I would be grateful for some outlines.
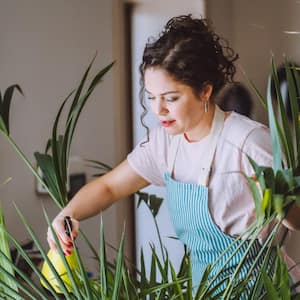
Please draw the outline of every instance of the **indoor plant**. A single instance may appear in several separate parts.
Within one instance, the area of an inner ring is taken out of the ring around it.
[[[179,273],[175,272],[166,250],[161,243],[162,260],[158,258],[156,249],[152,246],[152,260],[150,274],[146,274],[144,264],[143,251],[140,256],[141,264],[141,270],[135,270],[138,276],[130,272],[123,254],[124,237],[122,238],[115,263],[107,262],[106,256],[103,226],[100,221],[100,228],[101,243],[99,252],[91,248],[99,263],[99,278],[95,280],[88,279],[78,249],[74,250],[79,263],[79,267],[75,277],[71,271],[65,259],[61,247],[59,252],[64,263],[72,286],[72,293],[68,292],[68,288],[52,267],[58,283],[66,299],[147,299],[207,299],[238,299],[243,292],[247,278],[241,282],[236,279],[243,263],[243,259],[233,275],[225,279],[228,283],[225,290],[217,292],[218,285],[217,278],[209,278],[209,273],[212,266],[208,266],[196,294],[192,296],[191,273],[191,268],[188,254],[184,255]],[[268,260],[271,254],[272,244],[278,227],[285,215],[287,207],[293,202],[299,202],[299,189],[300,183],[299,174],[300,146],[299,112],[297,100],[297,90],[300,86],[299,77],[294,67],[286,63],[286,68],[293,111],[293,133],[291,133],[285,116],[274,62],[272,62],[272,77],[275,83],[279,110],[278,119],[274,112],[269,83],[267,101],[256,91],[259,98],[268,111],[274,159],[274,166],[270,168],[259,166],[249,157],[256,175],[255,179],[246,177],[252,190],[256,208],[256,221],[243,236],[237,239],[234,243],[241,243],[248,238],[252,243],[263,229],[265,225],[277,219],[279,219],[263,246],[265,252],[261,254],[263,259]],[[81,111],[89,96],[100,81],[103,75],[110,69],[111,65],[98,72],[84,93],[83,91],[92,65],[91,62],[77,89],[71,92],[67,98],[62,103],[53,126],[52,135],[45,152],[35,154],[39,166],[43,172],[43,179],[16,144],[9,134],[9,109],[14,89],[22,92],[19,86],[15,85],[9,88],[0,99],[0,130],[59,207],[63,207],[67,203],[66,184],[68,158],[73,134]],[[289,285],[287,269],[278,252],[274,262],[276,266],[272,278],[267,275],[267,269],[263,263],[249,299],[290,299],[295,296]],[[30,299],[49,299],[49,295],[38,284],[32,283],[30,278],[17,269],[1,248],[0,257],[6,264],[1,263],[0,269],[13,281],[12,285],[0,279],[1,296],[14,300],[17,295],[22,299],[17,290],[23,291]],[[46,282],[47,280],[40,271],[31,261],[20,245],[6,230],[3,221],[0,229],[6,234],[1,236],[2,242],[10,240],[38,277]],[[20,211],[16,208],[24,225],[31,236],[44,259],[48,260],[45,250],[41,246],[32,228]],[[58,135],[57,130],[62,111],[72,95],[73,97],[66,123],[65,130],[62,135]],[[140,199],[144,201],[153,213],[154,219],[160,206],[160,201],[149,201],[155,197],[139,193]],[[49,292],[54,299],[59,299],[60,295],[48,284]],[[23,282],[33,285],[30,290]],[[157,280],[157,272],[159,272],[161,280]],[[45,217],[50,227],[46,211]],[[6,269],[5,265],[10,267],[10,272]],[[282,164],[286,157],[286,164]]]

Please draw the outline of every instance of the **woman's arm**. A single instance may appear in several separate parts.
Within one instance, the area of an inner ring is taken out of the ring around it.
[[[72,237],[76,237],[78,232],[78,221],[94,216],[108,207],[118,200],[126,197],[142,188],[146,187],[149,183],[135,172],[130,166],[127,160],[125,160],[118,166],[108,173],[96,179],[82,187],[64,209],[57,215],[52,224],[57,234],[63,248],[68,253],[72,247]],[[73,228],[71,238],[65,233],[64,222],[64,216],[71,216]],[[50,228],[48,230],[48,242],[51,248],[55,249],[56,247],[55,242],[52,236]]]
[[[73,198],[66,207],[62,210],[62,214],[71,216],[73,218],[79,220],[79,221],[95,215],[105,209],[118,200],[131,194],[150,184],[135,172],[130,166],[126,159],[118,166],[108,173],[85,185]]]

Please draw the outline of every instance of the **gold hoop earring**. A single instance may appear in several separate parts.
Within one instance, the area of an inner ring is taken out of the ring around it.
[[[204,104],[204,112],[207,113],[208,111],[209,106],[208,105],[208,101],[205,101]]]

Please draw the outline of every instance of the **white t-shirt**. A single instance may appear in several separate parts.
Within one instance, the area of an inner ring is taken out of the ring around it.
[[[212,218],[217,226],[228,235],[237,236],[243,233],[255,219],[255,207],[253,198],[243,173],[249,176],[255,175],[249,160],[248,155],[260,166],[272,166],[272,150],[269,130],[266,126],[234,112],[232,112],[226,119],[218,141],[209,182],[209,208]],[[146,139],[139,143],[127,157],[129,164],[136,172],[150,183],[156,185],[164,185],[164,173],[168,171],[167,163],[170,152],[170,144],[172,137],[168,135],[162,127],[158,127],[150,131],[149,142],[143,143]],[[173,171],[174,180],[190,183],[198,183],[199,171],[205,160],[209,138],[206,137],[197,142],[189,143],[182,134]],[[290,273],[295,283],[300,280],[300,270],[286,253],[284,248],[282,248],[283,257],[289,268],[293,267]],[[260,236],[264,240],[268,232],[268,227]]]
[[[225,121],[223,129],[219,137],[209,183],[209,208],[214,221],[222,231],[232,236],[236,236],[244,232],[254,220],[255,216],[255,207],[251,192],[248,186],[245,178],[242,172],[250,176],[254,173],[247,156],[250,156],[258,165],[272,166],[272,154],[271,141],[268,128],[265,126],[239,114],[232,112]],[[136,172],[150,183],[156,185],[164,185],[164,173],[168,170],[167,163],[170,150],[170,144],[172,137],[168,135],[163,127],[158,127],[150,131],[149,142],[138,144],[133,151],[129,154],[127,158],[130,165]],[[199,174],[199,170],[203,165],[208,147],[209,139],[206,137],[197,142],[189,143],[182,134],[174,166],[173,175],[174,179],[182,182],[191,183],[198,183]]]

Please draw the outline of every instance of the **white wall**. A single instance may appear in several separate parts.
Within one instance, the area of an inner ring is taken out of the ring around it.
[[[263,0],[265,1],[255,0],[251,1],[243,0],[209,0],[207,3],[207,16],[212,19],[217,32],[227,39],[240,56],[238,66],[245,71],[247,77],[252,80],[263,95],[265,95],[267,80],[270,70],[271,53],[275,54],[275,59],[277,63],[281,63],[284,59],[285,55],[300,65],[300,43],[299,34],[289,34],[284,31],[300,31],[300,1]],[[292,234],[287,246],[289,252],[295,260],[300,261],[300,231]],[[265,112],[256,97],[253,117],[258,120],[267,123],[267,117]],[[240,71],[236,79],[246,82],[244,75]]]
[[[0,88],[2,92],[11,84],[18,83],[22,88],[25,94],[25,98],[18,95],[14,96],[11,114],[11,134],[15,140],[32,162],[34,151],[43,151],[59,106],[66,95],[77,85],[94,54],[98,50],[98,56],[93,71],[99,70],[113,60],[112,23],[112,2],[108,0],[89,0],[83,2],[79,0],[59,1],[60,0],[49,1],[29,0],[25,1],[9,0],[0,0]],[[30,222],[46,247],[46,227],[41,208],[43,204],[52,218],[57,212],[57,208],[48,197],[41,197],[36,194],[34,178],[25,166],[16,156],[10,145],[0,136],[0,183],[10,176],[14,179],[0,190],[0,199],[3,201],[8,228],[18,240],[23,241],[27,236],[12,206],[13,201],[18,205]],[[115,114],[113,94],[113,76],[112,70],[104,79],[82,113],[74,140],[72,155],[77,155],[83,158],[100,160],[111,165],[115,165],[115,129],[114,122]],[[112,207],[104,213],[104,220],[108,241],[117,246],[119,241],[115,224],[116,207]],[[87,228],[97,247],[98,235],[98,217],[82,223],[82,227]],[[89,177],[95,171],[84,168]],[[94,264],[91,260],[90,267]]]

